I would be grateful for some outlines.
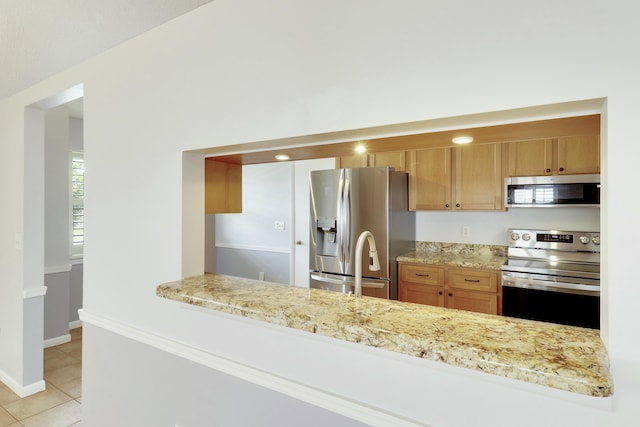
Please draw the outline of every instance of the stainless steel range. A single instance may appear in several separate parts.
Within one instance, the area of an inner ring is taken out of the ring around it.
[[[508,229],[509,248],[507,262],[502,268],[503,304],[503,315],[591,328],[599,328],[600,312],[600,232],[590,232],[523,229]]]

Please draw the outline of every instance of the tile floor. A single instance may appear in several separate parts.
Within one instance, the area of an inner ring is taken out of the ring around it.
[[[81,378],[82,356],[82,328],[70,330],[71,342],[48,348],[44,350],[44,377],[46,384],[46,390],[22,399],[0,381],[0,427],[81,427]]]

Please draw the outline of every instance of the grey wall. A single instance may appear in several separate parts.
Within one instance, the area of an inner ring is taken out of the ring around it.
[[[264,280],[285,284],[290,284],[290,272],[289,268],[290,260],[290,255],[286,253],[279,253],[253,250],[222,248],[218,247],[216,250],[216,270],[218,274],[222,274],[253,279],[258,279],[260,271],[264,273]]]

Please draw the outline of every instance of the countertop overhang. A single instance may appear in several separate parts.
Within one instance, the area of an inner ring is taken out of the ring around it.
[[[613,394],[608,355],[597,330],[552,324],[367,297],[360,298],[323,290],[302,288],[211,273],[159,285],[156,292],[158,296],[172,300],[287,327],[435,361],[594,397],[606,397]]]

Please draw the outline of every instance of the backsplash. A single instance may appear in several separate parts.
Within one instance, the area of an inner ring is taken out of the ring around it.
[[[453,255],[459,254],[465,256],[507,256],[507,246],[459,243],[434,242],[422,241],[416,241],[416,252],[439,253]]]

